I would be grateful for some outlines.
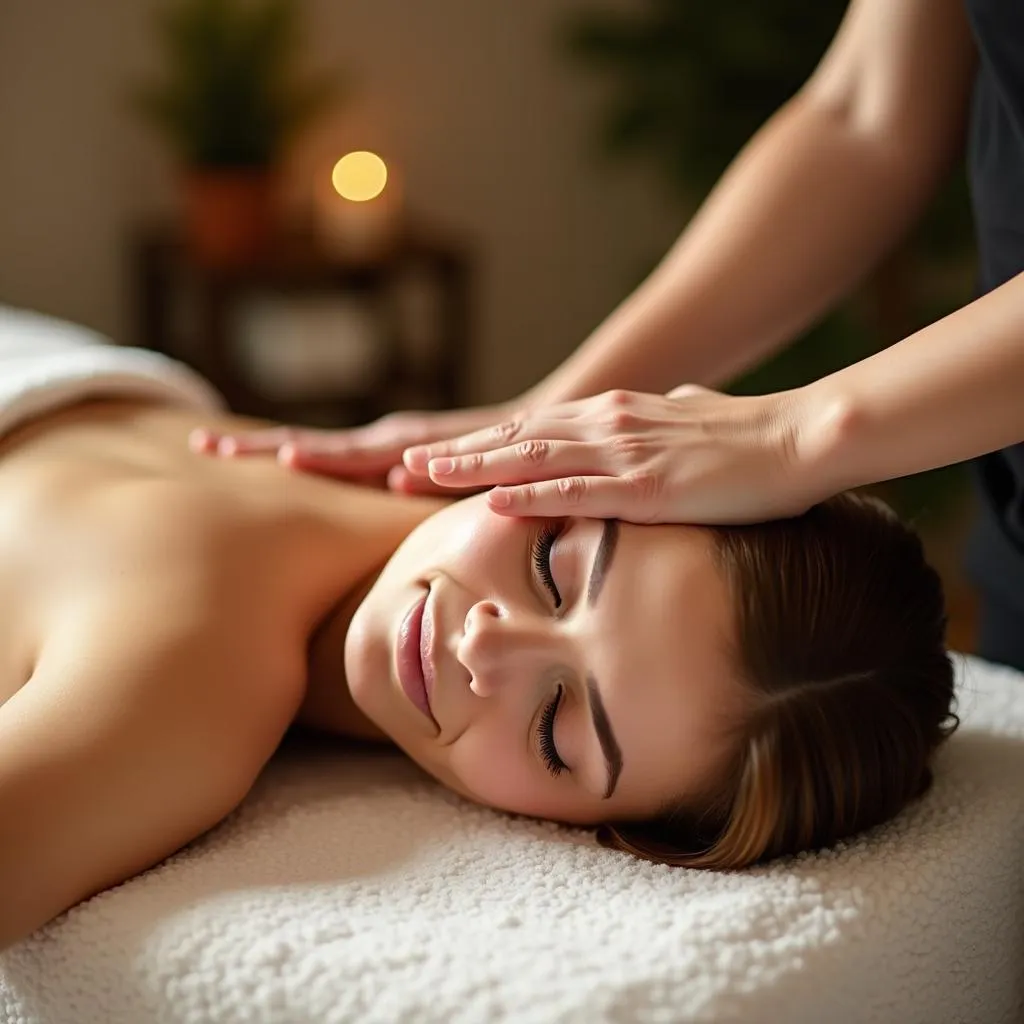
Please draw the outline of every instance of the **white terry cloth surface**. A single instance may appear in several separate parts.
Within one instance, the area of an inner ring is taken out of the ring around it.
[[[99,334],[69,322],[0,305],[0,437],[29,420],[86,398],[117,397],[147,398],[210,410],[224,408],[220,396],[203,378],[180,363],[155,352],[113,345]]]
[[[284,750],[272,761],[245,803],[225,823],[158,868],[85,903],[0,958],[0,1020],[7,1024],[277,1024],[349,1022],[629,1022],[706,1021],[931,1024],[993,1024],[1024,1020],[1024,676],[956,655],[963,727],[938,756],[935,788],[896,820],[838,849],[727,875],[654,866],[597,847],[590,833],[504,816],[463,801],[430,781],[399,755],[346,752],[331,745]]]
[[[802,1021],[996,1024],[1024,1017],[1024,676],[971,659],[957,659],[964,726],[939,756],[934,791],[890,824],[836,850],[729,875],[657,867],[597,847],[591,834],[509,817],[468,804],[430,781],[400,755],[346,751],[337,744],[287,748],[272,761],[241,808],[219,827],[159,867],[80,906],[0,958],[0,1024],[282,1024],[348,1022]],[[221,404],[213,390],[193,372],[155,353],[104,345],[98,335],[62,322],[0,308],[0,432],[69,402],[102,395],[149,396],[210,409]]]

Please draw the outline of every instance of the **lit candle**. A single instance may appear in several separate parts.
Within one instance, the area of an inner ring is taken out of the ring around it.
[[[398,226],[399,192],[393,175],[381,157],[369,151],[350,152],[335,163],[328,182],[319,190],[318,203],[321,236],[325,247],[330,251],[346,258],[373,258],[391,241]]]

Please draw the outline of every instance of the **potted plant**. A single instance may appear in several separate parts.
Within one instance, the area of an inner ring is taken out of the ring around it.
[[[157,28],[164,65],[162,78],[142,88],[136,98],[143,114],[166,136],[180,164],[185,238],[196,259],[223,267],[253,260],[264,250],[274,230],[274,173],[288,141],[327,100],[332,90],[325,79],[299,81],[295,68],[299,47],[299,20],[296,0],[177,0],[158,14]]]

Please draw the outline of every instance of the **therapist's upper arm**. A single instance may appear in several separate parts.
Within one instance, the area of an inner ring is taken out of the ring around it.
[[[802,92],[805,98],[847,119],[855,128],[885,143],[896,158],[905,162],[911,172],[933,177],[943,173],[962,148],[977,55],[963,0],[851,0],[845,18],[829,49]]]
[[[245,705],[231,676],[239,669],[229,643],[210,644],[208,637],[162,636],[153,632],[90,649],[85,636],[79,657],[62,650],[43,655],[30,681],[0,708],[0,949],[26,935],[76,903],[151,866],[219,822],[242,800],[288,724],[287,710],[254,700]]]

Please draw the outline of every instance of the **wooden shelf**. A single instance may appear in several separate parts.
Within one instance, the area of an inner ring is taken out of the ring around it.
[[[134,344],[180,359],[206,376],[237,413],[288,422],[343,426],[371,419],[400,407],[443,408],[466,404],[471,263],[464,246],[439,234],[410,228],[372,259],[346,259],[324,251],[310,235],[283,235],[264,257],[232,268],[204,266],[193,259],[177,234],[164,224],[138,229],[131,243],[133,279]],[[374,363],[379,370],[368,383],[339,382],[334,394],[282,399],[254,384],[254,369],[240,355],[239,312],[255,301],[276,301],[281,308],[293,308],[330,298],[347,300],[361,308],[373,329]],[[425,310],[410,313],[402,295],[415,288],[431,297]],[[428,345],[409,344],[412,336],[430,338]]]

